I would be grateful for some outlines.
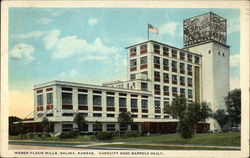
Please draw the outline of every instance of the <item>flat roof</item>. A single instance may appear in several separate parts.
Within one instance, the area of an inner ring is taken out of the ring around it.
[[[136,93],[146,95],[152,95],[152,92],[148,91],[139,90],[131,89],[126,89],[114,87],[103,86],[99,85],[89,84],[73,82],[63,81],[53,80],[55,81],[52,81],[40,84],[34,85],[34,90],[42,88],[54,86],[55,85],[64,86],[79,87],[91,89],[98,89],[110,91],[114,91],[128,93]]]
[[[178,48],[167,44],[152,40],[148,40],[143,42],[130,46],[126,47],[125,49],[126,49],[137,46],[137,45],[141,45],[145,43],[151,42],[155,43],[169,47],[182,51],[192,54],[199,56],[203,56],[200,54],[199,54],[185,50],[184,48]]]

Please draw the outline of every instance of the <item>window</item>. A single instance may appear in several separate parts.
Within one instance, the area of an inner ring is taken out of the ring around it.
[[[130,77],[131,80],[134,80],[136,78],[135,74],[131,74]]]
[[[88,103],[88,101],[87,94],[78,94],[78,104],[81,105],[87,105]]]
[[[177,93],[177,87],[172,87],[172,91],[173,93]]]
[[[136,47],[134,47],[130,49],[130,53],[136,53]]]
[[[142,45],[140,46],[140,50],[146,50],[147,48],[147,44]]]
[[[163,51],[168,52],[169,52],[169,48],[167,47],[163,47]]]
[[[192,55],[190,54],[187,55],[189,61],[190,59],[192,62]]]
[[[93,124],[93,131],[102,131],[102,124],[98,122],[98,123]]]
[[[165,92],[169,92],[169,86],[164,86],[163,88]]]
[[[132,118],[138,118],[138,115],[131,115]]]
[[[188,95],[191,96],[192,96],[192,90],[189,89],[188,91]]]
[[[185,59],[185,53],[181,51],[180,52],[180,57],[181,59]]]
[[[155,116],[156,119],[160,119],[162,117],[159,115],[155,115]]]
[[[148,118],[148,115],[142,115],[142,118]]]
[[[192,84],[192,78],[188,78],[188,84]]]
[[[78,114],[85,118],[86,117],[88,116],[88,113],[80,113]]]
[[[218,50],[218,55],[220,55],[220,52]]]
[[[93,95],[93,105],[101,105],[101,96],[97,95]]]
[[[143,108],[147,109],[148,107],[148,100],[143,99],[141,100],[142,108]]]
[[[53,104],[53,93],[47,93],[47,104]]]
[[[37,104],[38,106],[42,106],[43,104],[43,94],[39,94],[41,95],[37,95]]]
[[[141,90],[143,90],[147,91],[148,89],[148,84],[143,82],[141,84]]]
[[[126,107],[126,98],[119,98],[119,107]]]
[[[154,46],[154,52],[159,53],[160,53],[160,45],[156,44],[152,45]]]
[[[107,114],[107,117],[115,117],[115,114]]]
[[[132,124],[131,126],[131,130],[133,130],[137,131],[138,129],[138,125],[136,124]]]
[[[197,56],[195,56],[195,63],[199,63],[200,58]]]
[[[180,77],[180,82],[185,82],[185,77],[181,76]]]
[[[115,124],[107,124],[107,131],[115,131]]]
[[[73,128],[73,124],[62,124],[62,132],[71,131]]]
[[[107,96],[107,106],[111,106],[114,107],[114,97]]]
[[[62,113],[62,116],[66,116],[70,117],[73,116],[73,113]]]
[[[172,57],[177,57],[177,50],[173,49],[172,50]]]
[[[187,70],[188,68],[188,72],[192,72],[192,65],[188,65]]]
[[[154,64],[160,64],[160,57],[154,56]]]
[[[140,63],[141,65],[146,64],[147,64],[147,56],[142,57],[140,59]]]
[[[154,71],[154,77],[159,78],[160,78],[160,72],[156,71]]]
[[[168,107],[169,105],[169,101],[164,101],[164,107]]]
[[[177,62],[176,61],[172,61],[172,68],[177,69]]]
[[[120,127],[120,131],[127,131],[128,127],[127,125],[121,124],[120,123],[119,129]]]
[[[180,63],[180,68],[181,70],[185,70],[185,64],[184,63]]]
[[[163,66],[167,66],[168,67],[169,66],[169,62],[168,59],[163,59]]]
[[[78,89],[78,92],[83,92],[88,93],[88,90],[84,89]]]
[[[137,60],[136,59],[132,59],[131,61],[130,59],[130,67],[136,67],[137,63]]]
[[[177,75],[172,75],[172,81],[177,81]]]
[[[93,117],[102,117],[102,114],[100,113],[93,113]]]
[[[74,89],[66,87],[62,87],[62,91],[72,91]]]
[[[137,109],[137,99],[131,99],[131,108],[133,109]]]
[[[160,110],[160,101],[158,100],[156,100],[154,101],[155,105],[155,110]]]
[[[208,50],[208,54],[211,54],[211,50]]]
[[[163,73],[163,78],[168,80],[169,78],[169,74],[167,73]]]
[[[155,84],[154,87],[155,90],[160,90],[160,85]]]
[[[72,93],[62,93],[62,104],[65,104],[72,105]]]
[[[185,95],[185,89],[184,88],[180,88],[180,93]]]

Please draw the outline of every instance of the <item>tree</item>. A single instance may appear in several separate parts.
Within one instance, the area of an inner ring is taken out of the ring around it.
[[[225,104],[227,108],[227,111],[229,115],[229,120],[230,120],[232,125],[238,125],[242,122],[240,122],[241,118],[241,90],[239,89],[235,89],[229,92],[227,97],[225,97]]]
[[[185,111],[187,108],[187,101],[185,97],[181,96],[176,96],[172,101],[171,106],[166,106],[164,109],[164,111],[174,117],[179,117],[179,118],[183,117],[184,113],[185,115]]]
[[[44,136],[47,136],[45,135],[49,128],[50,124],[50,122],[47,117],[44,117],[42,121],[43,128]]]
[[[86,125],[86,121],[84,116],[78,113],[78,114],[75,115],[73,122],[77,124],[78,128],[78,132],[81,133],[79,132],[83,130],[85,125]]]
[[[226,123],[227,125],[229,121],[228,118],[229,118],[228,115],[227,115],[225,110],[224,109],[221,109],[217,110],[213,115],[213,117],[216,121],[217,119],[217,121],[220,126],[222,130],[224,130]]]
[[[127,129],[126,133],[128,130],[128,125],[133,123],[133,119],[131,113],[129,112],[121,112],[118,117],[118,121],[121,125],[125,125]]]
[[[17,125],[18,129],[20,130],[21,138],[22,140],[24,137],[24,133],[26,132],[26,128],[23,122],[22,123],[22,119],[20,119],[18,124]]]
[[[196,127],[198,123],[206,120],[207,118],[212,116],[212,111],[209,107],[209,104],[205,102],[200,103],[194,102],[188,103],[184,96],[178,96],[172,100],[171,106],[164,108],[165,112],[173,116],[178,116],[179,118],[178,130],[183,138],[191,138],[196,131]]]

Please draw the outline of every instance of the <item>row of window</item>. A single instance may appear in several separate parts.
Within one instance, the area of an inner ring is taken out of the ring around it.
[[[161,91],[161,86],[157,84],[154,85],[154,90],[157,91]],[[165,92],[169,92],[169,88],[170,90],[169,86],[163,86],[163,91]],[[178,88],[177,87],[172,87],[172,92],[174,93],[178,93]],[[180,93],[181,94],[185,94],[186,89],[184,88],[179,88],[180,90],[179,89]],[[188,95],[192,96],[192,90],[190,89],[188,89],[187,93],[188,91]]]
[[[63,106],[64,104],[68,105],[72,105],[72,93],[64,93],[63,91],[62,96],[62,102]],[[78,104],[81,105],[88,105],[88,94],[78,94]],[[98,95],[93,95],[93,105],[96,106],[101,106],[102,104],[102,96]],[[106,96],[106,105],[109,107],[114,107],[115,105],[115,97],[111,96]],[[127,98],[123,97],[119,97],[119,107],[126,107],[127,105]],[[130,98],[131,108],[137,108],[138,104],[138,99],[134,98]],[[148,100],[146,99],[141,99],[141,104],[142,108],[147,108],[148,104]]]
[[[46,96],[47,104],[53,104],[53,93],[47,93]],[[37,104],[38,106],[42,106],[43,104],[43,94],[38,94],[37,97]]]
[[[159,78],[160,80],[161,76],[160,73],[161,75],[161,73],[157,71],[154,71],[154,76],[155,78]],[[167,73],[163,73],[163,79],[165,80],[169,80],[169,74]],[[172,81],[176,81],[177,83],[178,79],[177,75],[173,75],[175,74],[171,75],[172,77]],[[179,76],[179,81],[181,82],[185,82],[185,77],[183,76]],[[192,84],[192,78],[187,77],[187,82],[188,84]]]
[[[62,131],[64,132],[73,131],[73,124],[62,124]],[[103,129],[103,125],[101,124],[93,124],[93,131],[95,132],[104,130]],[[116,129],[116,128],[115,124],[107,124],[106,126],[106,130],[109,131],[115,131]],[[122,131],[127,131],[128,127],[127,125],[120,124],[119,126],[119,130]],[[131,127],[132,132],[133,130],[138,131],[139,127],[138,129],[138,124],[132,124]],[[89,131],[89,124],[85,124],[83,129],[81,130],[84,131]]]
[[[191,53],[187,53],[183,51],[179,51],[179,57],[181,60],[185,60],[186,55],[187,56],[187,60],[190,62],[194,61],[193,60],[193,56],[194,56],[195,63],[199,63],[200,57],[195,55],[189,54]],[[170,51],[169,51],[170,49],[167,47],[163,46],[163,55],[165,56],[169,56]],[[136,56],[137,49],[138,48],[134,47],[130,49],[130,56]],[[154,44],[153,47],[154,48],[154,52],[160,54],[160,45],[156,44]],[[178,51],[175,49],[171,49],[171,53],[171,57],[176,58],[177,58]],[[143,52],[145,50],[147,50],[147,44],[144,44],[140,46],[140,51]]]
[[[160,57],[154,56],[154,64],[156,65],[160,65],[157,67],[155,68],[160,68],[161,63],[160,61]],[[137,66],[137,59],[131,59],[130,62],[130,67],[132,68]],[[147,64],[147,56],[143,57],[141,57],[140,62],[141,60],[140,64],[142,65]],[[163,65],[163,67],[169,67],[169,59],[163,59],[162,63]],[[177,69],[178,62],[174,60],[172,60],[171,63],[172,68]],[[185,70],[186,64],[181,62],[179,64],[179,69],[181,70]],[[192,72],[192,65],[188,64],[187,63],[187,68],[188,72]]]

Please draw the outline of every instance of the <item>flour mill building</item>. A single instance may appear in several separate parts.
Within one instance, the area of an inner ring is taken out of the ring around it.
[[[54,127],[53,132],[69,131],[77,126],[72,121],[76,113],[78,113],[85,116],[87,123],[85,130],[87,132],[94,132],[97,130],[96,125],[96,121],[102,123],[102,131],[126,130],[126,127],[121,126],[117,121],[118,115],[122,112],[130,111],[135,122],[127,128],[131,130],[142,130],[152,132],[175,132],[176,130],[178,119],[169,115],[164,112],[164,107],[169,106],[173,98],[179,95],[183,95],[190,101],[206,101],[210,103],[213,111],[221,108],[225,108],[224,102],[224,98],[229,91],[229,46],[226,45],[226,19],[223,18],[211,12],[199,16],[184,20],[184,48],[179,48],[155,41],[150,40],[127,47],[128,58],[128,80],[103,83],[100,85],[93,85],[81,83],[58,81],[52,81],[34,86],[34,120],[29,123],[41,122],[45,116],[52,122]],[[218,129],[218,126],[214,120],[209,120],[210,130]]]

